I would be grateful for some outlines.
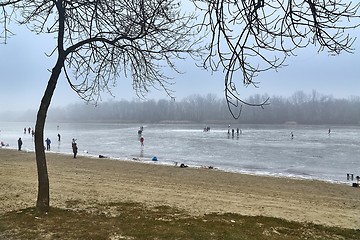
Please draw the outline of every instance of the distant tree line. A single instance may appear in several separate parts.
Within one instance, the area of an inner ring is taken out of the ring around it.
[[[281,124],[289,122],[295,122],[299,124],[336,124],[355,125],[360,124],[360,97],[351,97],[347,99],[337,99],[331,96],[326,95],[322,95],[315,91],[310,94],[305,94],[302,90],[294,93],[291,97],[286,97],[272,96],[270,99],[270,104],[263,108],[259,107],[243,106],[240,118],[236,120],[230,115],[225,98],[218,98],[211,93],[205,96],[197,95],[192,95],[179,101],[167,100],[152,100],[142,101],[138,100],[128,101],[125,100],[104,102],[100,105],[96,107],[89,105],[75,104],[59,109],[55,109],[49,113],[49,121],[67,121],[71,122],[76,121],[82,122],[86,121],[95,122],[128,122],[151,123],[181,122],[208,123],[237,122],[247,124]],[[258,103],[263,101],[270,96],[266,95],[253,95],[246,100],[251,103]]]
[[[264,109],[254,108],[249,108],[243,109],[242,115],[240,121],[246,123],[255,123],[280,124],[288,122],[295,122],[299,124],[332,124],[355,125],[360,124],[360,96],[353,96],[346,99],[337,99],[328,95],[322,95],[315,91],[310,94],[305,94],[302,90],[294,93],[291,97],[286,98],[280,97],[270,97],[270,105],[264,107]],[[258,101],[267,97],[256,95],[247,100],[250,101]]]
[[[307,95],[303,91],[299,91],[288,97],[284,97],[274,96],[270,97],[270,103],[263,108],[259,107],[243,106],[240,118],[236,120],[231,116],[225,99],[216,97],[213,93],[204,96],[198,95],[192,95],[179,101],[167,100],[150,100],[144,101],[138,100],[126,101],[128,100],[101,102],[98,106],[86,105],[79,103],[73,104],[65,107],[55,108],[49,111],[48,120],[54,122],[117,122],[162,123],[174,122],[183,123],[191,122],[194,123],[235,123],[233,122],[248,124],[281,124],[289,122],[295,122],[299,124],[332,124],[355,125],[360,124],[360,97],[356,96],[345,99],[337,99],[331,96],[326,95],[322,95],[315,91]],[[13,113],[4,113],[0,114],[0,120],[11,121],[32,121],[35,117],[35,111],[29,111],[21,115]],[[258,103],[263,101],[269,97],[266,93],[263,95],[253,95],[245,100],[251,103]]]

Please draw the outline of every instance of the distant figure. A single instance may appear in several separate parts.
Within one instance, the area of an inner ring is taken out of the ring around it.
[[[141,135],[140,140],[141,146],[144,146],[144,137],[142,136]]]
[[[295,138],[294,137],[294,135],[292,131],[291,133],[291,139]]]
[[[32,130],[31,133],[33,138],[35,136],[35,132],[32,128]]]
[[[26,128],[24,128],[24,134],[26,134]]]
[[[142,134],[143,130],[143,126],[140,126],[139,130],[138,131],[138,136],[140,137]]]
[[[203,166],[205,165],[201,166],[201,168],[212,169],[214,169],[214,167],[210,165],[211,166]]]
[[[18,139],[18,151],[21,151],[21,148],[23,143],[21,137]]]
[[[31,132],[31,128],[29,126],[28,130],[28,134],[32,133]]]
[[[180,168],[184,168],[189,167],[183,163],[181,163],[180,166]]]
[[[76,157],[78,151],[78,148],[76,143],[76,139],[72,139],[72,145],[73,155],[74,153],[73,158],[77,158]]]
[[[331,131],[330,127],[328,130],[328,134],[330,135]]]
[[[49,152],[50,148],[51,141],[48,137],[45,141],[46,143],[46,150],[48,150]]]
[[[58,135],[58,140],[60,143],[61,137],[61,136],[58,132],[57,137]]]

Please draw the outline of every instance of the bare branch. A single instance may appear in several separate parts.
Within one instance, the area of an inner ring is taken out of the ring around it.
[[[168,86],[172,85],[171,78],[165,75],[162,69],[169,67],[175,71],[179,72],[174,63],[175,59],[182,59],[190,55],[196,58],[200,57],[201,51],[198,45],[199,34],[193,26],[194,14],[188,15],[181,14],[180,7],[180,2],[167,0],[151,1],[138,1],[112,1],[100,4],[96,1],[84,3],[80,1],[70,1],[66,7],[67,12],[65,45],[68,46],[65,52],[66,56],[66,68],[73,71],[74,80],[81,82],[70,86],[78,86],[76,91],[82,98],[88,101],[98,101],[101,92],[105,90],[111,94],[111,89],[119,78],[121,73],[132,78],[134,89],[140,97],[144,97],[151,87],[160,87],[171,97],[172,92]]]
[[[20,2],[22,0],[8,0],[4,1],[0,1],[0,39],[3,39],[3,43],[7,43],[8,38],[12,35],[13,35],[12,31],[9,29],[9,25],[12,18],[14,18],[16,6],[16,3]]]
[[[292,0],[243,0],[239,1],[227,0],[218,1],[202,0],[192,0],[198,8],[205,12],[202,24],[211,34],[211,40],[209,46],[209,53],[204,63],[204,68],[211,68],[214,72],[220,69],[225,72],[225,95],[227,99],[235,100],[245,104],[236,90],[235,85],[242,83],[245,87],[254,83],[254,79],[259,73],[273,69],[276,70],[284,66],[288,56],[295,55],[295,50],[306,47],[310,44],[317,45],[319,51],[327,51],[331,54],[339,54],[343,52],[353,52],[352,45],[356,39],[346,34],[346,30],[357,28],[359,24],[359,17],[358,12],[360,3],[354,4],[340,0],[331,0],[327,1],[311,0],[300,1]],[[264,103],[257,106],[263,107]]]

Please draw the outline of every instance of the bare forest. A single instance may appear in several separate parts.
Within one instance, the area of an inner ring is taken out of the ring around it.
[[[102,102],[97,106],[82,103],[78,103],[59,108],[55,108],[49,111],[48,119],[52,122],[108,122],[119,123],[123,122],[156,123],[222,123],[235,122],[247,124],[282,124],[286,123],[309,124],[329,124],[356,125],[360,124],[360,96],[355,96],[344,99],[340,99],[327,95],[323,95],[315,91],[309,94],[299,91],[293,94],[289,97],[271,96],[269,100],[269,105],[261,107],[244,106],[239,119],[234,119],[230,113],[225,99],[216,97],[213,93],[205,96],[197,95],[192,95],[179,101],[170,99],[152,100],[134,100],[130,101],[126,100]],[[35,119],[35,112],[29,111],[20,115],[13,113],[0,113],[0,120],[7,121],[31,121]],[[254,95],[248,98],[247,101],[256,102],[262,102],[270,97],[266,95]]]

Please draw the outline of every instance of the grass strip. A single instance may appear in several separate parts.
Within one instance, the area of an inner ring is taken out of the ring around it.
[[[86,210],[76,210],[76,205],[82,203],[78,201],[69,202],[69,209],[53,208],[47,213],[39,213],[34,207],[6,213],[0,216],[0,239],[24,239],[28,240],[35,239],[94,239],[98,240],[107,239],[207,239],[242,239],[246,240],[259,239],[328,239],[360,239],[360,230],[346,229],[334,227],[329,227],[307,223],[292,222],[275,218],[259,216],[245,216],[237,214],[220,214],[214,213],[201,216],[192,216],[181,210],[167,206],[148,207],[140,203],[130,202],[125,202],[102,204]]]

